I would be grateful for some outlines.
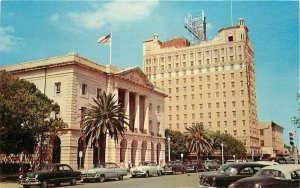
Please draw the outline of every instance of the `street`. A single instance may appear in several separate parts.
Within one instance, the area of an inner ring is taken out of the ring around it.
[[[75,186],[69,186],[69,184],[63,184],[59,187],[63,187],[86,188],[112,188],[110,187],[117,188],[158,188],[162,187],[167,188],[195,188],[198,180],[198,177],[200,173],[186,173],[188,174],[169,175],[165,175],[158,177],[157,176],[146,178],[140,177],[142,178],[131,178],[130,176],[126,177],[123,178],[125,179],[121,181],[115,180],[107,180],[103,183],[95,182],[83,183],[79,183]],[[4,183],[0,182],[0,188],[20,188],[23,187],[16,183]],[[49,185],[49,187],[56,187],[53,185]]]

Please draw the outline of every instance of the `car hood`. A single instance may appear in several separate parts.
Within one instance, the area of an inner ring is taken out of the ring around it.
[[[47,174],[52,171],[35,171],[33,172],[28,172],[22,175],[23,179],[25,177],[34,178],[35,176],[36,175],[40,175]]]
[[[258,182],[266,182],[276,179],[271,177],[265,176],[251,176],[253,177],[249,177],[241,179],[237,181],[236,182],[236,183],[251,184],[256,184]]]
[[[83,174],[92,173],[96,173],[96,170],[94,169],[88,169],[84,170],[79,171]]]
[[[201,176],[208,177],[217,177],[215,178],[220,177],[228,177],[229,175],[225,173],[219,172],[204,172],[206,173],[201,173]]]
[[[146,168],[143,166],[138,166],[136,167],[131,168],[131,171],[137,170],[140,171],[144,171],[142,170]]]

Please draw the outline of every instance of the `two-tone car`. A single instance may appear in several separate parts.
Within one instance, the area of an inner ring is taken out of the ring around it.
[[[226,167],[224,172],[216,172],[218,171],[212,172],[203,172],[199,177],[199,181],[197,185],[198,188],[219,187],[226,187],[226,188],[232,183],[240,179],[247,177],[253,176],[257,171],[266,166],[267,165],[251,162],[243,162],[239,163],[230,163],[226,164]]]
[[[133,179],[134,178],[140,176],[147,177],[157,175],[157,176],[161,176],[163,173],[164,169],[162,167],[158,166],[156,162],[150,161],[143,161],[145,162],[140,162],[137,167],[132,168],[130,169],[130,173]]]
[[[186,167],[183,163],[182,161],[169,161],[164,167],[164,174],[170,174],[174,175],[178,173],[180,173],[184,174],[186,171]]]
[[[82,179],[84,183],[85,182],[92,180],[102,182],[106,180],[107,179],[111,179],[116,178],[120,180],[123,180],[123,177],[127,175],[127,168],[123,167],[119,167],[116,163],[108,162],[107,163],[101,164],[92,169],[83,170],[81,171],[82,175]]]
[[[56,163],[54,164],[49,164],[45,166],[40,170],[32,172],[27,172],[26,174],[20,175],[19,180],[20,178],[20,183],[23,187],[24,188],[29,188],[30,186],[34,186],[38,185],[42,188],[44,188],[48,187],[48,184],[55,184],[53,185],[58,186],[62,183],[70,182],[70,185],[75,185],[77,181],[81,181],[81,172],[77,171],[74,171],[69,165],[65,164],[62,164]]]
[[[265,167],[260,170],[252,177],[244,178],[237,181],[233,183],[228,187],[231,188],[299,188],[300,186],[300,165],[290,164],[281,164],[277,165],[274,165]]]

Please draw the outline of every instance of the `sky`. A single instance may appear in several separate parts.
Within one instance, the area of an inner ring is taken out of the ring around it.
[[[232,20],[231,16],[231,1],[225,1],[103,1],[0,1],[0,66],[64,55],[68,53],[75,52],[84,57],[100,64],[109,64],[109,47],[96,43],[99,38],[112,32],[112,64],[121,68],[138,67],[142,68],[142,42],[152,38],[153,34],[158,34],[160,40],[165,41],[176,36],[182,36],[189,39],[189,35],[184,26],[185,17],[190,13],[200,16],[201,10],[205,12],[207,23],[207,39],[209,40],[216,36],[219,29],[233,25],[237,25],[238,18],[245,18],[245,23],[249,30],[249,36],[254,48],[258,120],[262,122],[273,121],[283,127],[285,143],[288,144],[288,132],[295,128],[291,121],[292,116],[299,115],[299,104],[296,96],[299,91],[299,1],[232,1]],[[296,134],[300,135],[300,128]]]

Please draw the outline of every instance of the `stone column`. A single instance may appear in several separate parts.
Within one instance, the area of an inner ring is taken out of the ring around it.
[[[139,97],[140,97],[138,93],[136,93],[135,98],[135,113],[136,111],[135,115],[135,119],[134,123],[135,121],[134,126],[135,130],[139,130],[140,114],[140,109],[139,111],[140,106],[139,101]]]
[[[86,149],[85,158],[84,164],[84,168],[87,169],[93,168],[94,164],[93,166],[93,148],[90,147],[90,144],[89,144]]]
[[[144,109],[145,113],[144,126],[145,130],[146,128],[148,133],[150,132],[149,121],[149,100],[147,96],[145,96],[145,106],[144,104],[145,111]]]
[[[125,94],[124,105],[125,114],[128,119],[126,120],[129,125],[129,114],[130,116],[129,111],[130,107],[129,102],[130,101],[129,96],[129,90],[125,90]],[[127,130],[129,130],[129,128],[126,124],[125,126],[127,126]]]
[[[61,160],[60,162],[65,164],[69,164],[73,169],[77,169],[77,159],[78,143],[76,135],[71,131],[68,131],[68,132],[60,137],[61,139]]]

